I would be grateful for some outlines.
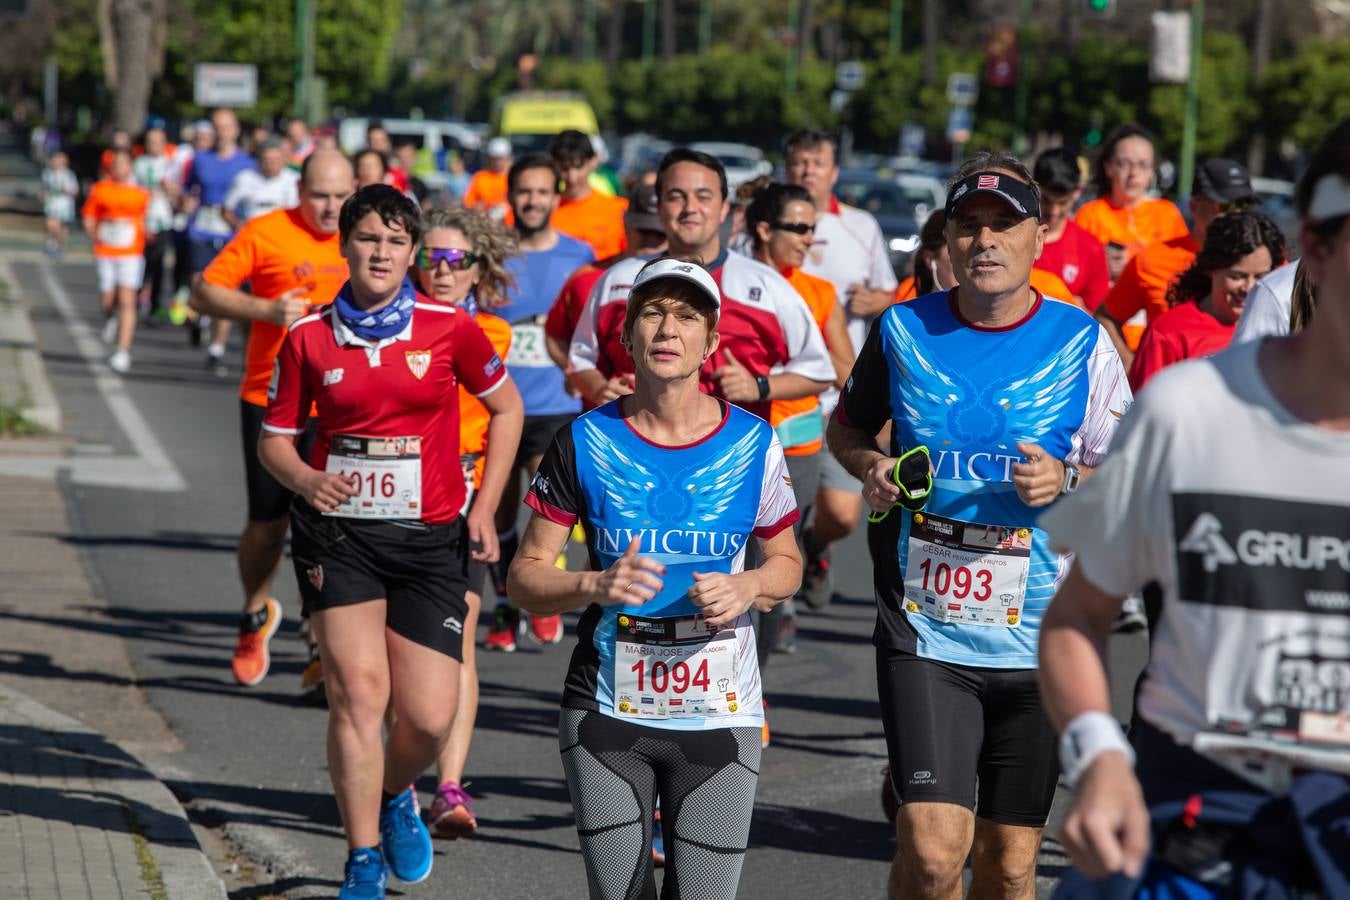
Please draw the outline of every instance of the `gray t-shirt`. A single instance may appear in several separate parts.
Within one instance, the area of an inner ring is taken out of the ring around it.
[[[1054,547],[1075,552],[1081,573],[1101,590],[1121,597],[1150,584],[1162,593],[1161,613],[1152,636],[1151,654],[1137,698],[1138,715],[1227,768],[1273,791],[1284,788],[1290,765],[1350,773],[1350,433],[1328,431],[1293,417],[1273,396],[1258,368],[1259,341],[1233,347],[1211,358],[1186,362],[1160,373],[1140,395],[1112,443],[1111,454],[1080,491],[1056,504],[1041,519]]]

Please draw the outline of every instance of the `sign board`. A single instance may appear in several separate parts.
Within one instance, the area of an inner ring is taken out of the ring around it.
[[[922,157],[926,140],[926,132],[922,125],[914,122],[905,122],[902,126],[900,132],[900,156],[917,158]]]
[[[829,104],[831,112],[837,114],[842,113],[847,107],[853,95],[852,92],[844,90],[835,90],[831,92],[829,99]]]
[[[954,144],[963,144],[968,143],[971,137],[973,126],[973,115],[971,109],[967,106],[953,106],[949,112],[946,136],[949,141]]]
[[[1152,12],[1152,50],[1150,62],[1150,81],[1157,83],[1185,83],[1189,80],[1191,39],[1190,12]]]
[[[865,85],[865,69],[862,61],[842,61],[836,65],[836,88],[842,91],[858,91]]]
[[[194,104],[205,107],[230,107],[243,108],[255,106],[257,98],[257,67],[251,64],[215,63],[200,63],[195,66],[194,81]]]
[[[949,75],[946,88],[946,97],[949,103],[955,106],[973,106],[978,97],[979,85],[977,76],[972,73],[954,72]]]
[[[30,13],[30,0],[0,0],[0,15],[25,16]]]

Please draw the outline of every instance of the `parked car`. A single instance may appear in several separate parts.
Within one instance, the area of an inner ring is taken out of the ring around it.
[[[773,172],[773,165],[766,160],[762,151],[752,145],[726,142],[695,142],[688,145],[690,149],[710,154],[721,161],[726,171],[729,192],[733,193],[743,183]]]
[[[367,128],[375,121],[389,133],[393,145],[412,143],[418,148],[418,157],[426,163],[417,170],[416,175],[433,192],[448,191],[450,185],[446,159],[451,152],[456,153],[472,167],[476,165],[478,152],[483,140],[483,126],[463,122],[423,119],[398,119],[378,117],[349,117],[341,121],[338,128],[338,142],[344,153],[353,154],[366,147]]]
[[[929,176],[905,174],[885,178],[852,170],[841,171],[834,193],[843,202],[869,212],[876,217],[886,241],[892,265],[898,277],[906,276],[910,259],[919,247],[919,231],[928,216],[945,202],[945,192],[940,182]]]

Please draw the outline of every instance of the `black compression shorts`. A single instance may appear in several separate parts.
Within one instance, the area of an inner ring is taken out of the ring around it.
[[[893,785],[900,802],[947,802],[974,809],[978,817],[1001,824],[1043,827],[1049,814],[1059,775],[1056,735],[1042,707],[1035,670],[1007,670],[967,667],[924,659],[907,651],[877,648],[877,670],[882,713]]]
[[[240,399],[242,447],[245,467],[249,521],[270,522],[283,518],[288,514],[293,494],[280,484],[262,464],[258,457],[258,444],[266,408]],[[310,419],[303,433],[296,438],[296,448],[302,459],[308,459],[317,433],[316,420]]]
[[[321,515],[298,498],[292,506],[292,557],[306,614],[383,598],[387,600],[386,627],[410,640],[461,661],[466,607],[464,596],[467,582],[467,542],[462,517],[449,524],[429,525],[413,522],[365,521]]]
[[[651,852],[654,806],[658,793],[667,860],[661,897],[665,899],[734,900],[748,840],[761,753],[759,727],[718,728],[699,731],[664,729],[628,722],[598,712],[563,708],[559,724],[559,740],[592,900],[653,900],[657,897]]]

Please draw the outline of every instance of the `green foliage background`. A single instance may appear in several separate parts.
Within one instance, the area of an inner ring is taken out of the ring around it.
[[[526,48],[540,54],[535,87],[581,91],[590,99],[605,130],[621,133],[644,131],[672,139],[741,139],[775,152],[786,133],[797,126],[849,126],[859,148],[893,152],[902,123],[917,122],[940,144],[949,110],[944,88],[949,72],[983,72],[983,24],[946,20],[933,81],[922,81],[918,15],[907,17],[903,55],[887,52],[885,5],[815,0],[817,21],[836,23],[837,40],[866,65],[867,82],[841,114],[830,111],[834,67],[807,52],[797,70],[796,91],[786,90],[787,49],[782,32],[764,24],[786,21],[786,0],[762,0],[756,9],[723,3],[708,55],[681,52],[669,62],[637,59],[642,40],[633,14],[628,14],[621,60],[611,73],[602,62],[582,62],[577,47],[577,2],[556,0],[313,0],[317,5],[317,72],[326,80],[328,105],[354,113],[452,115],[488,122],[494,99],[515,87],[514,54]],[[1262,134],[1272,150],[1287,141],[1305,148],[1350,111],[1350,39],[1314,40],[1273,60],[1260,83],[1252,83],[1247,40],[1214,26],[1204,32],[1198,152],[1243,159],[1249,139]],[[1020,72],[1028,81],[1027,131],[1078,143],[1124,121],[1137,121],[1156,132],[1163,152],[1174,157],[1180,149],[1185,86],[1152,84],[1148,77],[1149,44],[1103,27],[1084,29],[1070,49],[1058,31],[1032,29],[1020,55]],[[259,103],[242,117],[257,122],[290,113],[295,60],[294,0],[172,0],[164,74],[156,83],[151,112],[170,117],[192,116],[192,64],[198,61],[251,62],[259,66]],[[52,48],[61,66],[63,101],[100,111],[111,106],[102,78],[94,0],[61,0],[68,12]],[[984,86],[975,108],[973,146],[1007,146],[1013,141],[1015,90]],[[692,34],[682,29],[679,50],[691,50]]]

